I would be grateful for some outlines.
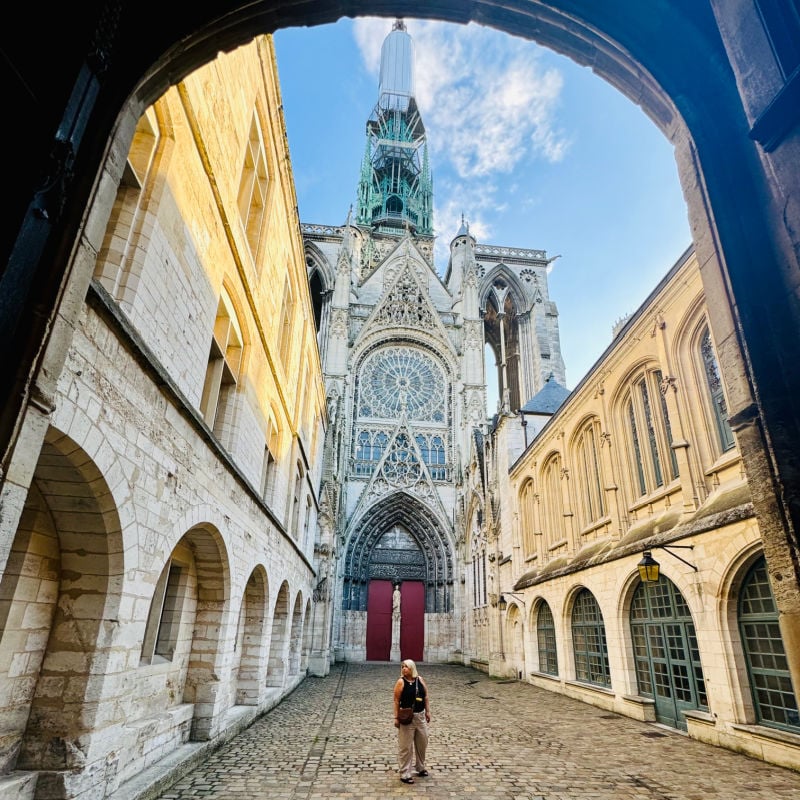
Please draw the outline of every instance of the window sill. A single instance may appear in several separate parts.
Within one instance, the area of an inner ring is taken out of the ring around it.
[[[769,740],[796,747],[800,747],[800,733],[796,734],[784,730],[756,724],[733,724],[731,727],[735,730],[743,732],[753,736]]]
[[[650,698],[639,695],[623,695],[622,698],[625,702],[644,707],[655,707],[655,699]]]
[[[750,138],[762,146],[765,152],[772,152],[800,122],[800,66],[792,74],[765,109],[756,120],[750,131]]]
[[[530,671],[530,678],[541,679],[555,683],[561,683],[560,676],[536,671]]]
[[[735,447],[722,453],[710,467],[703,472],[707,477],[711,477],[716,473],[740,461],[740,455],[737,449]]]
[[[649,494],[642,496],[629,506],[629,511],[636,512],[649,506],[657,503],[680,493],[681,489],[680,479],[676,478],[670,483],[657,489]],[[670,508],[665,504],[664,511]]]
[[[711,713],[695,709],[688,709],[681,712],[688,720],[712,726],[716,726],[716,719]]]
[[[611,524],[611,517],[608,515],[600,519],[592,522],[581,530],[579,535],[583,537],[587,536]]]
[[[581,689],[608,696],[614,697],[615,693],[612,689],[598,685],[583,682],[575,680],[565,680],[565,685]]]

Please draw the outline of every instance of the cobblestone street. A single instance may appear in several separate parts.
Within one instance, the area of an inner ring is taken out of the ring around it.
[[[643,723],[522,683],[490,679],[486,674],[458,666],[419,666],[430,688],[432,717],[428,755],[429,776],[407,786],[399,781],[396,760],[396,731],[392,724],[392,688],[400,670],[394,664],[336,664],[327,678],[308,678],[291,696],[161,795],[164,800],[195,798],[317,800],[380,800],[387,797],[468,798],[491,800],[732,800],[797,800],[800,796],[800,773],[697,742],[679,733],[657,725]]]

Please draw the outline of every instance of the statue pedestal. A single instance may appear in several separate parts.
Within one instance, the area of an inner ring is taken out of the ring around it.
[[[399,662],[401,658],[400,649],[400,612],[394,612],[392,615],[392,635],[391,642],[390,661],[395,662]]]

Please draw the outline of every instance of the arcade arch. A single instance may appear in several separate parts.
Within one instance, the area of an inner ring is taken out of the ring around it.
[[[725,17],[720,3],[619,3],[619,13],[607,18],[594,2],[529,2],[510,8],[501,2],[446,0],[432,9],[400,0],[380,13],[436,16],[459,23],[474,19],[538,41],[593,68],[646,110],[676,147],[711,310],[710,324],[720,348],[720,361],[739,367],[726,372],[739,444],[749,473],[758,476],[764,488],[754,496],[772,572],[788,575],[776,600],[787,621],[790,643],[800,641],[796,528],[800,512],[768,487],[790,484],[798,472],[796,449],[800,416],[786,399],[797,397],[798,371],[783,342],[794,341],[799,326],[790,296],[797,256],[788,227],[793,224],[790,212],[783,223],[775,208],[784,206],[778,180],[770,185],[770,166],[764,153],[775,149],[781,138],[761,152],[747,135],[750,125],[713,13]],[[47,397],[65,348],[56,347],[40,360],[41,344],[56,315],[63,271],[80,277],[82,266],[68,264],[68,253],[99,246],[92,238],[104,225],[84,225],[84,208],[95,191],[100,201],[92,214],[102,218],[111,206],[110,186],[100,187],[96,171],[105,156],[109,137],[118,123],[122,147],[130,143],[137,113],[154,101],[170,81],[177,80],[205,61],[261,32],[283,26],[332,21],[344,11],[340,2],[318,2],[311,6],[285,2],[231,3],[194,8],[152,30],[145,3],[120,20],[121,42],[140,44],[123,50],[127,57],[111,64],[101,93],[85,95],[85,109],[70,108],[68,113],[92,126],[92,137],[78,124],[67,147],[78,154],[82,172],[73,184],[59,182],[65,213],[26,231],[40,240],[27,256],[29,269],[12,271],[26,275],[16,287],[24,301],[4,313],[4,329],[14,332],[8,346],[14,373],[2,397],[2,439],[10,452],[22,426],[22,406],[34,391]],[[704,54],[704,81],[696,81],[696,64],[684,57],[686,51]],[[16,324],[36,306],[49,310],[28,327]],[[373,3],[348,2],[345,11],[355,14],[373,12]],[[30,209],[32,219],[45,200],[37,196]],[[55,326],[55,335],[66,335],[70,322]],[[754,263],[765,265],[754,281],[750,276]],[[755,403],[752,386],[759,389],[759,404]],[[766,141],[754,128],[754,138]]]

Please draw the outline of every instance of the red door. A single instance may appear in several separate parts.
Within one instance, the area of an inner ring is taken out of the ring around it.
[[[366,659],[372,661],[389,661],[391,649],[392,619],[392,603],[393,585],[391,581],[385,580],[371,580],[368,589],[367,623],[366,638]]]
[[[425,594],[423,581],[402,581],[401,586],[401,604],[400,645],[401,659],[411,659],[416,662],[423,660],[424,638],[424,622]]]

